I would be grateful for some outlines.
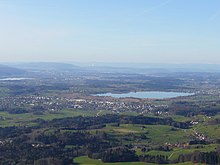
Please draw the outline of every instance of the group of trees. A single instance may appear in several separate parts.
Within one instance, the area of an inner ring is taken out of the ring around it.
[[[184,154],[180,155],[177,162],[183,162],[190,161],[194,163],[198,163],[211,164],[220,164],[220,153],[219,151],[207,152],[200,152],[199,151],[189,154]]]
[[[149,163],[164,164],[168,164],[169,162],[168,157],[163,155],[147,155],[149,154],[141,156],[139,158],[140,161]]]
[[[84,130],[101,128],[105,127],[105,125],[110,123],[125,124],[133,124],[154,125],[167,125],[172,126],[178,128],[186,129],[190,127],[191,126],[190,122],[179,122],[175,121],[171,118],[161,118],[142,116],[133,116],[113,115],[103,115],[105,116],[91,117],[73,117],[69,118],[55,119],[51,121],[49,121],[39,120],[34,122],[38,122],[41,127],[49,126],[52,127],[63,127],[70,130]]]
[[[203,105],[201,107],[200,103],[196,102],[179,101],[177,102],[173,102],[169,107],[169,112],[170,112],[174,114],[188,117],[195,116],[200,114],[202,115],[213,116],[219,113],[220,112],[220,108],[215,104],[211,104]]]

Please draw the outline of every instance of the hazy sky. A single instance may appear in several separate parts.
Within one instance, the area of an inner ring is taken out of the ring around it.
[[[0,62],[35,61],[57,61],[68,62],[72,61],[81,62],[130,62],[153,63],[220,63],[220,0],[0,0]]]

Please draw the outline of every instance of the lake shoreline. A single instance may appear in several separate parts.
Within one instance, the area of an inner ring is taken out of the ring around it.
[[[117,98],[127,98],[132,97],[132,98],[149,99],[163,99],[174,98],[184,96],[191,96],[195,94],[193,93],[176,92],[172,92],[156,91],[143,91],[139,92],[135,92],[121,93],[110,93],[96,94],[92,96],[105,96]]]

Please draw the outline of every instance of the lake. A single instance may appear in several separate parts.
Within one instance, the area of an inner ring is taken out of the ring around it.
[[[147,91],[143,92],[133,92],[118,94],[109,93],[99,94],[95,95],[98,96],[110,96],[116,98],[132,97],[137,98],[145,98],[158,99],[173,98],[181,96],[189,96],[194,94],[192,93],[188,93],[172,92],[168,92],[152,91]]]
[[[4,79],[0,79],[0,81],[15,81],[26,80],[30,80],[34,78],[2,78]]]

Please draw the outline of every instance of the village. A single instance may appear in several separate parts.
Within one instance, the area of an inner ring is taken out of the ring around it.
[[[26,113],[27,112],[32,111],[38,112],[43,111],[60,111],[64,109],[69,109],[94,111],[98,111],[103,110],[108,111],[112,113],[135,112],[135,113],[143,115],[144,114],[154,113],[158,115],[162,115],[166,113],[167,114],[166,110],[168,109],[168,105],[160,104],[162,105],[155,105],[151,103],[149,103],[143,100],[137,101],[132,101],[134,102],[118,99],[114,99],[108,98],[103,99],[99,97],[84,97],[80,98],[76,97],[71,98],[71,97],[48,96],[37,96],[31,95],[33,96],[18,96],[2,98],[0,101],[1,108],[0,106],[1,111],[10,111],[10,109],[15,109],[19,106],[19,109],[23,108],[22,113],[24,109]]]

